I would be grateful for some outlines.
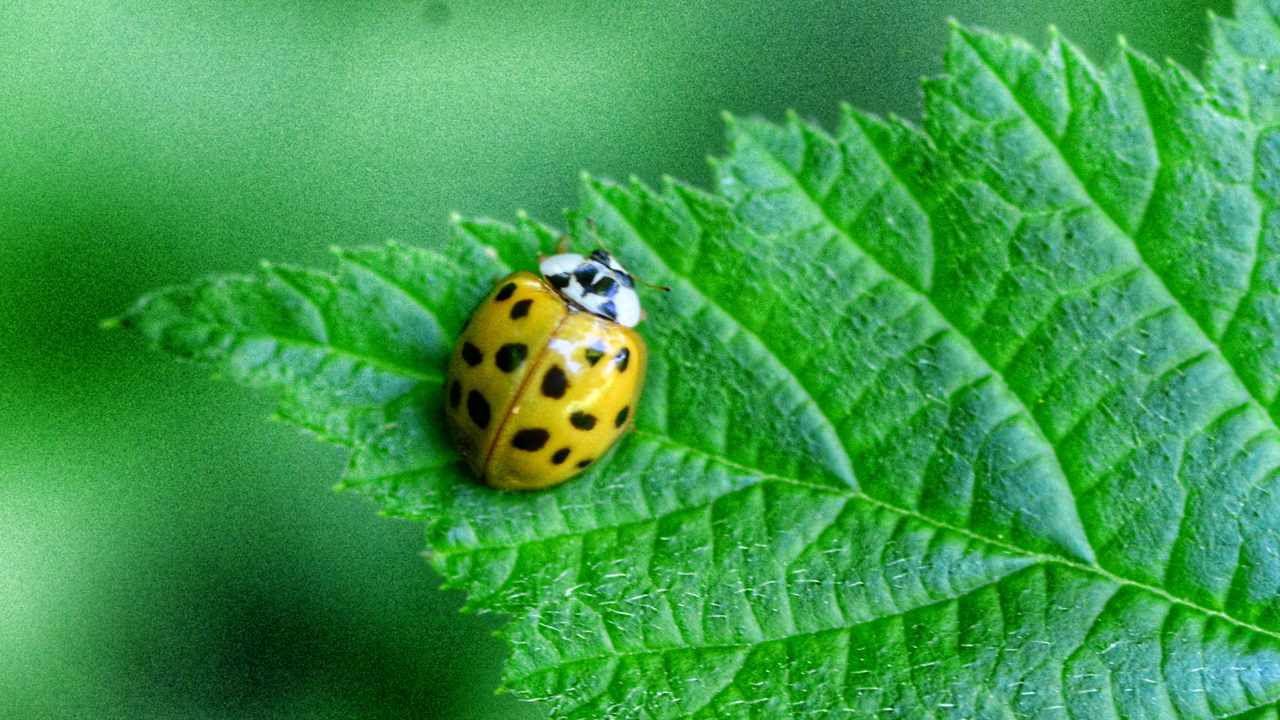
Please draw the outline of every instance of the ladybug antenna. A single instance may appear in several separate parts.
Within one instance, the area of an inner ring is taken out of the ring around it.
[[[586,216],[584,220],[597,247],[608,252],[608,250],[599,232],[598,225],[592,216]]]
[[[633,275],[632,279],[651,289],[658,290],[662,292],[671,292],[671,287],[669,286],[661,285],[649,282]]]
[[[583,222],[588,226],[597,246],[607,253],[610,253],[599,233],[597,225],[593,217],[586,216]],[[649,282],[628,272],[627,273],[630,277],[637,282],[649,288],[665,292],[671,292],[671,287]]]

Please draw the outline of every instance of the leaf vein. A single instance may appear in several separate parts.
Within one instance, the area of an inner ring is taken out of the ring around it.
[[[752,331],[736,316],[702,290],[695,282],[696,274],[677,271],[650,240],[645,236],[622,210],[592,184],[590,186],[600,201],[612,209],[616,217],[625,224],[634,238],[648,249],[653,255],[671,274],[682,278],[689,289],[709,307],[717,311],[734,325],[737,331],[759,348],[763,355],[790,380],[811,406],[817,409],[822,421],[835,444],[841,450],[840,467],[836,469],[840,477],[847,482],[857,485],[848,449],[823,405],[819,403],[798,376],[778,357],[774,351],[759,335]]]
[[[1021,114],[1039,133],[1043,141],[1056,151],[1080,191],[1110,224],[1117,235],[1128,240],[1131,247],[1144,267],[1159,284],[1164,293],[1178,305],[1180,311],[1194,323],[1200,335],[1211,350],[1230,370],[1236,382],[1247,391],[1266,412],[1273,425],[1280,429],[1280,416],[1274,415],[1265,398],[1258,396],[1255,389],[1243,381],[1244,375],[1232,357],[1226,355],[1212,340],[1212,334],[1197,316],[1190,312],[1183,299],[1170,290],[1164,278],[1146,257],[1137,238],[1127,233],[1109,208],[1098,201],[1092,188],[1084,183],[1078,170],[1068,155],[1046,132],[1040,122],[1029,110],[1020,96],[1015,93],[1004,77],[966,33],[960,33],[961,37],[988,71],[1005,89],[1010,98],[1019,109]]]

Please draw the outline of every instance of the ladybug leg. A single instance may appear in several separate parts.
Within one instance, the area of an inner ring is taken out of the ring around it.
[[[572,238],[567,234],[562,234],[559,239],[555,250],[556,254],[563,254],[569,251],[569,245]],[[539,252],[537,256],[538,263],[540,266],[546,255],[540,252]]]

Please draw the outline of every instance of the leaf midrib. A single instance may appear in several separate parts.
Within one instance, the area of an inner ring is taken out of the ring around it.
[[[403,366],[396,362],[333,344],[331,340],[330,321],[321,303],[302,287],[272,264],[264,262],[263,269],[315,312],[324,337],[320,340],[258,332],[240,332],[227,323],[208,321],[207,325],[244,338],[270,339],[283,344],[315,349],[352,360],[389,373],[406,375],[418,381],[443,381],[443,377],[435,373],[426,373]],[[419,302],[419,306],[426,314],[435,323],[435,315]],[[377,276],[382,282],[390,284],[387,279]]]
[[[226,323],[214,321],[192,322],[192,324],[221,332],[244,341],[266,340],[285,347],[293,347],[317,352],[346,359],[358,364],[362,364],[382,373],[401,376],[419,382],[443,382],[442,376],[407,367],[395,361],[377,357],[325,342],[266,332],[250,332]]]
[[[873,506],[1008,552],[1033,561],[1027,567],[1048,564],[1058,565],[1103,578],[1117,585],[1144,591],[1171,603],[1221,619],[1236,626],[1279,640],[1280,632],[1266,629],[1225,613],[1173,595],[1161,588],[1117,575],[1101,567],[1054,555],[1034,552],[999,539],[990,537],[966,528],[950,524],[898,505],[870,496],[859,490],[839,488],[772,473],[739,463],[725,456],[686,444],[664,433],[638,428],[630,434],[685,453],[699,456],[752,478],[751,482],[731,489],[702,503],[682,507],[629,521],[603,525],[589,529],[544,535],[528,542],[480,544],[448,549],[435,549],[434,553],[443,558],[500,550],[518,550],[525,546],[584,536],[597,531],[623,529],[651,523],[675,514],[704,507],[722,498],[769,482],[793,486],[866,503]],[[398,471],[394,475],[417,474],[416,470]],[[375,482],[379,477],[365,479]],[[785,635],[770,640],[789,637]]]
[[[1266,629],[1226,613],[1174,595],[1161,588],[1117,575],[1099,566],[1045,553],[1037,553],[996,538],[989,537],[969,529],[944,522],[920,513],[871,496],[860,490],[808,482],[801,479],[779,475],[736,462],[722,455],[687,445],[664,433],[637,429],[634,434],[640,437],[649,437],[686,452],[700,455],[727,468],[740,472],[756,480],[732,491],[737,492],[765,482],[782,483],[865,502],[901,516],[908,517],[938,529],[948,531],[1031,560],[1033,564],[1054,564],[1103,578],[1117,585],[1141,590],[1164,600],[1219,619],[1233,625],[1280,641],[1280,632]],[[604,527],[591,530],[548,535],[529,543],[478,545],[455,549],[436,549],[441,557],[493,550],[516,549],[531,544],[584,535]],[[408,377],[418,377],[419,372],[389,361],[386,366],[389,371],[397,371]],[[606,527],[624,527],[651,522],[671,513],[660,513],[649,517]],[[642,234],[632,228],[635,237],[657,255]],[[701,296],[701,292],[688,277],[672,271],[685,279],[690,288]],[[711,498],[708,503],[679,509],[683,511],[714,502],[715,498]],[[600,200],[617,210],[604,196]],[[958,336],[967,342],[967,337],[955,330]],[[623,222],[628,222],[625,216],[618,211]],[[781,368],[791,371],[778,361]]]
[[[1103,577],[1119,585],[1136,588],[1206,614],[1216,616],[1236,625],[1280,640],[1280,631],[1271,631],[1220,611],[1200,605],[1191,600],[1178,597],[1161,588],[1120,576],[1098,565],[1031,551],[927,516],[873,497],[860,490],[845,491],[838,488],[827,488],[828,492],[860,497],[887,510],[911,517],[941,529],[957,532],[968,537],[1040,562],[1053,562]],[[1051,450],[1064,477],[1056,446],[1049,442],[1039,421],[1027,411],[1024,401],[1008,384],[990,360],[980,353],[967,336],[956,328],[950,319],[937,310],[930,297],[924,295],[921,300],[935,310],[957,336],[970,346],[1014,397],[1025,415],[1031,419],[1045,443]],[[633,236],[660,260],[672,274],[685,280],[687,285],[710,305],[719,308],[696,284],[693,277],[673,270],[638,229],[633,226],[625,214],[605,197],[593,188],[600,200],[612,208],[621,221],[627,224]],[[910,287],[908,283],[886,269],[851,236],[842,230],[802,184],[797,180],[795,184],[822,214],[832,229],[851,243],[888,277],[892,277]],[[751,334],[790,376],[797,386],[812,397],[798,377],[768,349],[761,337]],[[731,462],[729,466],[758,475],[768,475],[778,481],[784,478]],[[722,312],[744,332],[751,333],[736,318],[720,308]],[[814,405],[834,432],[834,427],[821,406]],[[728,462],[724,457],[690,448],[694,451]],[[777,164],[781,161],[765,148],[767,157]],[[837,432],[836,437],[848,458],[847,448]],[[792,478],[785,478],[793,484],[809,485]],[[794,179],[794,174],[782,164],[782,169]],[[1074,503],[1076,495],[1068,493]]]
[[[1171,594],[1165,589],[1118,575],[1100,566],[1059,556],[1035,552],[963,527],[953,525],[869,495],[860,490],[808,482],[801,479],[776,474],[736,462],[725,456],[687,445],[666,434],[638,429],[635,434],[705,458],[750,477],[754,481],[730,491],[736,492],[769,482],[785,484],[856,500],[945,531],[950,532],[1030,560],[1028,568],[1050,563],[1101,578],[1117,586],[1136,589],[1207,616],[1215,617],[1231,625],[1280,641],[1280,632],[1267,629],[1229,614]],[[377,366],[383,370],[419,380],[439,380],[393,361],[372,358],[323,343],[262,335],[267,338],[349,356]],[[645,518],[590,530],[549,535],[529,543],[478,545],[464,548],[436,550],[441,557],[493,550],[518,549],[526,545],[582,535],[608,527],[623,527],[651,522],[671,513],[661,513]],[[803,392],[812,396],[790,369],[775,356],[762,339],[704,294],[689,276],[674,271],[668,265],[668,270],[684,279],[689,288],[712,307],[716,308],[743,332],[749,334],[777,363]],[[908,283],[886,269],[832,219],[824,207],[797,180],[796,185],[820,213],[832,230],[857,248],[888,277],[892,277],[910,287]],[[977,357],[981,358],[995,376],[1003,379],[995,368],[933,303],[930,297],[923,295],[921,300],[936,312],[961,341],[968,344]],[[661,255],[631,223],[623,212],[597,191],[599,199],[614,210],[621,221],[628,224],[634,237],[665,265]],[[795,174],[762,145],[767,158],[795,180]],[[1024,413],[1033,420],[1043,437],[1043,429],[1022,403],[1022,398],[1013,393]],[[405,288],[378,273],[379,280],[403,292]],[[814,405],[834,434],[834,425],[815,401]],[[678,512],[704,506],[718,498],[710,498],[707,503],[681,508]],[[847,448],[836,432],[836,438],[847,459]],[[769,641],[787,639],[791,635],[781,635]],[[1056,453],[1056,448],[1045,439],[1046,445]],[[430,313],[419,301],[420,310]]]
[[[1280,631],[1268,630],[1226,613],[1200,605],[1191,600],[1175,596],[1160,588],[1117,575],[1099,565],[1082,563],[1052,556],[1042,556],[1053,562],[1057,562],[1091,572],[1118,583],[1140,589],[1195,610],[1221,618],[1239,626],[1280,640]],[[804,196],[827,223],[832,231],[847,240],[888,276],[894,278],[909,288],[913,285],[905,279],[889,271],[876,257],[865,250],[857,240],[833,219],[825,206],[817,200],[791,169],[764,144],[756,142],[748,132],[740,135],[763,150],[763,157],[793,180],[793,184]],[[1249,405],[1261,408],[1263,414],[1276,430],[1276,420],[1242,380],[1239,371],[1221,352],[1216,343],[1212,342],[1197,321],[1191,317],[1179,299],[1168,290],[1161,276],[1156,273],[1133,244],[1142,268],[1149,273],[1172,302],[1171,306],[1190,318],[1198,333],[1208,348],[1205,352],[1220,359],[1230,374],[1250,398]],[[1052,452],[1060,472],[1066,477],[1057,446],[1048,440],[1046,431],[1038,418],[1026,409],[1026,402],[1013,386],[1008,384],[994,363],[978,349],[966,334],[958,330],[951,318],[939,309],[925,293],[922,299],[983,362],[1010,392]],[[1118,234],[1133,241],[1098,204],[1095,198],[1084,187],[1057,145],[1043,138],[1055,149],[1092,205],[1101,212]],[[1035,557],[1041,555],[968,531],[963,531],[975,538],[1012,551]],[[948,529],[961,530],[929,519],[932,524]],[[1030,123],[1044,137],[1043,132],[1035,121],[1027,116]],[[1077,499],[1074,493],[1068,493],[1074,503]],[[1015,97],[1025,116],[1027,111]],[[887,504],[886,509],[903,510]]]

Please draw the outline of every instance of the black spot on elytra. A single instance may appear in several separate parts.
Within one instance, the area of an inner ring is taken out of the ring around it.
[[[552,455],[551,460],[552,463],[558,465],[564,463],[570,454],[571,450],[569,447],[565,447],[558,450]]]
[[[593,461],[592,459],[585,459],[577,463],[577,468],[581,469],[586,467],[590,465]]]
[[[588,347],[585,351],[585,358],[588,363],[593,366],[597,364],[604,354],[604,348],[598,347]]]
[[[516,287],[515,283],[506,283],[493,299],[499,302],[509,299],[515,291]]]
[[[618,369],[618,372],[625,372],[629,364],[630,350],[624,347],[617,355],[615,359],[615,363]]]
[[[549,438],[549,434],[547,430],[539,428],[533,428],[531,429],[522,429],[515,434],[512,440],[512,445],[518,449],[531,452],[539,450],[545,445]]]
[[[545,374],[542,380],[541,387],[541,391],[544,396],[557,399],[563,397],[568,387],[568,383],[567,378],[563,370],[557,365],[553,365]]]
[[[610,319],[616,320],[617,316],[616,304],[611,300],[607,300],[599,306],[599,313]]]
[[[461,388],[459,384],[455,379],[450,383],[449,394],[449,401],[452,408],[456,409],[460,406],[461,398]]]
[[[610,264],[611,256],[605,249],[596,249],[590,253],[589,257],[594,260],[606,265],[606,266]]]
[[[624,406],[617,415],[615,419],[615,427],[621,428],[625,423],[629,415],[629,406]]]
[[[612,298],[617,293],[618,285],[616,281],[612,278],[607,276],[603,276],[591,286],[591,292],[603,296]]]
[[[514,304],[510,312],[511,319],[519,319],[527,315],[530,307],[532,304],[532,299],[525,299],[519,301]]]
[[[502,346],[495,354],[495,363],[498,368],[504,372],[510,373],[519,367],[523,362],[527,356],[527,345],[519,343],[509,343]]]
[[[468,414],[475,425],[482,429],[486,428],[490,420],[490,407],[487,401],[480,393],[475,390],[471,390],[468,394],[467,401]]]
[[[618,274],[624,287],[630,288],[634,288],[634,281],[631,275],[627,273],[622,271],[618,271]]]
[[[577,429],[586,431],[593,429],[596,424],[597,419],[593,414],[578,411],[571,414],[570,419],[571,424]]]
[[[557,289],[562,290],[570,284],[570,277],[568,273],[559,273],[547,277],[552,286]]]
[[[464,342],[462,349],[461,355],[464,360],[469,366],[474,367],[480,364],[483,360],[484,354],[475,346],[469,342]]]

